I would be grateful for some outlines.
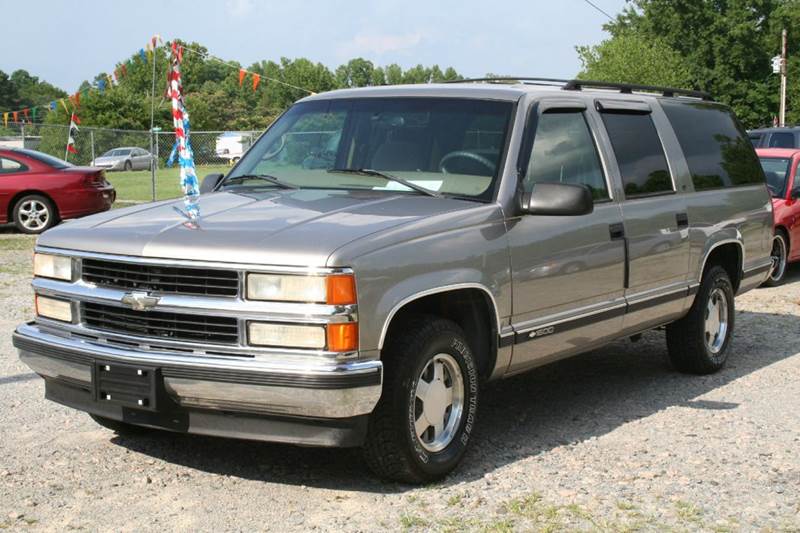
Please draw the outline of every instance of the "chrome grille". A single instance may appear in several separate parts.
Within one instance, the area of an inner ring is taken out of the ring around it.
[[[236,318],[186,314],[155,311],[136,311],[131,309],[88,302],[84,302],[81,307],[83,323],[91,328],[104,331],[162,339],[223,344],[238,344],[239,334],[238,322]]]
[[[202,268],[166,266],[130,263],[84,258],[82,262],[82,277],[84,281],[106,287],[166,293],[209,296],[238,296],[239,276],[236,271],[231,271]]]

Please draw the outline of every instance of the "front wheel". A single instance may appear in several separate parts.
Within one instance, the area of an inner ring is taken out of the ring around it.
[[[786,235],[780,230],[775,233],[773,240],[773,244],[771,253],[772,269],[769,278],[762,284],[769,287],[774,287],[780,285],[784,280],[787,269],[788,257],[788,244]]]
[[[442,478],[455,468],[465,453],[473,431],[477,413],[479,378],[476,361],[459,326],[451,321],[431,316],[423,316],[410,321],[390,339],[384,353],[384,387],[382,396],[370,420],[364,453],[367,464],[377,475],[392,480],[411,483],[424,483]]]
[[[124,164],[124,171],[131,171],[133,168],[132,162],[130,160],[126,160]]]
[[[713,266],[705,275],[689,313],[683,318],[666,326],[666,334],[669,357],[674,367],[680,372],[696,374],[710,374],[722,369],[727,358],[734,328],[735,311],[734,304],[734,290],[727,272],[721,266]]]

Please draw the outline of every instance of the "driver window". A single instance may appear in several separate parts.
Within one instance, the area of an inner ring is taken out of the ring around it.
[[[534,184],[540,182],[552,182],[583,185],[590,187],[595,201],[609,200],[610,198],[597,150],[582,111],[557,111],[543,113],[539,118],[531,154],[523,184],[525,191],[530,192]]]

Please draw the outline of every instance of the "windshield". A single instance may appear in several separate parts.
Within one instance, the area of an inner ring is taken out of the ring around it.
[[[226,188],[276,186],[265,180],[241,178],[245,176],[267,175],[299,188],[367,189],[418,194],[425,192],[403,185],[402,179],[419,187],[445,195],[490,200],[501,163],[513,105],[509,102],[443,98],[363,98],[315,101],[296,104],[273,125],[247,153],[223,183]],[[377,172],[347,172],[368,170]]]
[[[48,154],[28,149],[16,149],[15,151],[37,160],[54,168],[60,169],[75,166],[71,164]]]
[[[787,180],[789,174],[791,159],[785,158],[765,157],[761,157],[760,161],[766,176],[767,186],[772,196],[780,198],[785,196]]]

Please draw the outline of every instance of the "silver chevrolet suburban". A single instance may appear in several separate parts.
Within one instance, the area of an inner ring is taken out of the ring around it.
[[[649,330],[664,328],[671,363],[678,371],[705,375],[720,369],[728,357],[734,329],[734,296],[764,283],[771,270],[772,212],[764,176],[748,137],[729,109],[700,92],[599,82],[517,79],[343,90],[307,97],[286,111],[227,174],[205,177],[198,220],[187,220],[180,201],[166,201],[111,211],[58,226],[39,237],[34,258],[35,320],[17,327],[13,340],[22,360],[45,379],[46,398],[89,413],[98,423],[119,432],[147,428],[316,446],[362,446],[367,464],[380,476],[411,483],[442,478],[460,462],[479,422],[480,389],[485,381],[503,378]]]

